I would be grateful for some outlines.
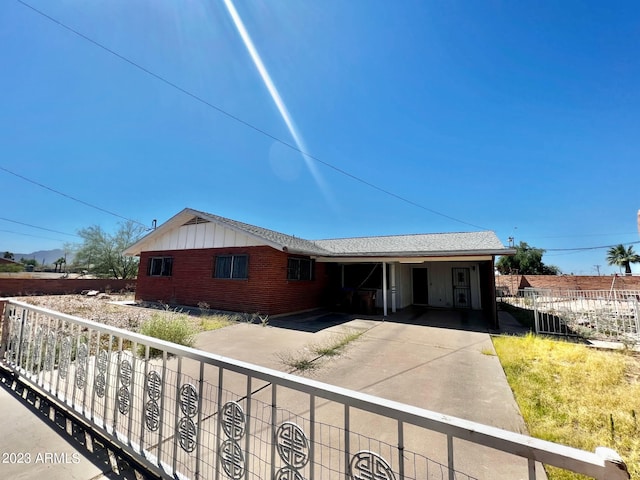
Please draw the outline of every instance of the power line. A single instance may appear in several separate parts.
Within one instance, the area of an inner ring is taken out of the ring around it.
[[[377,185],[302,150],[296,146],[279,138],[263,129],[252,124],[231,113],[226,111],[212,103],[163,77],[93,39],[32,6],[22,0],[15,0],[19,3],[79,37],[116,57],[161,82],[237,122],[299,153],[304,156],[321,164],[341,174],[380,192],[410,205],[459,223],[483,230],[489,229],[454,217],[432,209]]]
[[[544,250],[551,251],[573,251],[592,250],[608,248],[616,247],[619,243],[618,244],[602,246],[590,247],[565,248],[563,249],[546,249]],[[640,241],[636,241],[634,242],[627,242],[627,244],[631,245],[636,244],[640,244]]]
[[[0,220],[3,220],[8,222],[17,224],[34,228],[59,234],[81,238],[80,235],[67,233],[55,230],[26,223],[2,217],[0,217]]]
[[[103,212],[124,220],[136,223],[143,226],[148,227],[140,222],[128,218],[115,213],[103,208],[84,201],[77,198],[36,181],[28,178],[22,175],[12,171],[0,165],[0,170],[4,171],[21,179],[57,194],[82,204],[89,207]]]
[[[536,235],[532,236],[528,236],[527,238],[532,239],[548,239],[571,238],[596,237],[597,236],[618,236],[637,235],[637,232],[628,232],[624,233],[593,233],[575,234],[567,235],[545,236],[540,236]]]
[[[567,248],[553,249],[542,249],[548,252],[568,252],[565,254],[574,253],[578,253],[584,251],[603,249],[615,247],[620,244],[602,246],[588,247]],[[640,244],[640,241],[636,241],[634,242],[627,242],[628,245]],[[559,253],[560,254],[554,254],[549,256],[555,256],[564,255]]]
[[[19,235],[45,239],[52,240],[60,242],[63,242],[63,240],[47,237],[18,232],[7,230],[1,230],[0,228],[0,232],[14,234]]]

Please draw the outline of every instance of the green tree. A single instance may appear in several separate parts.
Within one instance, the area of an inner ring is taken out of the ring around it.
[[[100,227],[96,225],[79,230],[78,235],[84,240],[75,253],[74,263],[79,266],[85,266],[88,271],[99,276],[127,279],[137,276],[138,257],[123,256],[123,251],[141,237],[147,228],[131,221],[119,223],[119,228],[115,234],[109,234]]]
[[[23,256],[20,260],[20,263],[26,266],[26,265],[30,265],[37,268],[38,264],[37,260],[33,259],[25,259]]]
[[[636,254],[631,245],[627,248],[622,244],[610,248],[607,253],[607,261],[609,265],[615,265],[625,269],[625,275],[632,275],[631,264],[634,263],[640,263],[640,255]]]
[[[502,256],[496,263],[497,270],[502,274],[506,274],[515,273],[525,275],[557,275],[561,273],[559,267],[552,265],[545,265],[542,260],[545,250],[538,248],[531,247],[525,242],[521,242],[515,248],[517,253],[513,256]]]

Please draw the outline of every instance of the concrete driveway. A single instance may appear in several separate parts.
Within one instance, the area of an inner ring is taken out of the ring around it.
[[[199,335],[197,348],[279,370],[291,371],[280,358],[304,355],[309,346],[330,343],[346,332],[360,331],[365,332],[339,356],[318,360],[318,367],[298,374],[331,384],[520,433],[527,433],[524,424],[492,344],[488,331],[480,319],[460,312],[427,310],[402,312],[385,321],[381,318],[357,319],[333,314],[317,317],[304,315],[272,320],[268,326],[241,324]],[[486,448],[455,440],[456,469],[477,479],[528,479],[526,461]],[[424,442],[433,442],[433,459],[446,465],[446,450],[441,440],[425,437]],[[364,427],[378,437],[386,437],[383,427],[369,424]],[[540,478],[546,478],[540,467]]]
[[[238,324],[219,330],[199,334],[197,346],[207,351],[279,370],[290,371],[282,362],[281,358],[307,354],[311,345],[332,343],[346,332],[360,331],[364,333],[337,357],[317,359],[317,368],[302,373],[317,380],[412,405],[517,432],[525,433],[524,425],[492,345],[488,332],[480,319],[454,312],[413,310],[400,313],[385,320],[379,317],[360,318],[331,314],[318,316],[306,315],[271,320],[269,326]],[[50,478],[135,478],[133,471],[108,461],[103,449],[96,450],[97,441],[86,442],[86,435],[62,417],[56,428],[41,420],[43,414],[27,399],[21,398],[9,388],[0,388],[0,406],[13,413],[2,418],[0,429],[8,434],[0,444],[2,452],[32,452],[51,452],[65,455],[65,464],[3,465],[0,471],[14,478],[36,478],[45,474]],[[454,439],[454,454],[458,480],[470,478],[500,480],[528,479],[526,461],[494,450]],[[410,427],[405,427],[405,459],[411,456],[410,445],[419,445],[422,457],[412,457],[415,472],[407,477],[427,480],[448,478],[447,470],[439,466],[447,463],[446,439],[443,435]],[[383,446],[393,466],[398,464],[396,442],[397,425],[387,419],[352,411],[349,431],[362,434],[353,437],[352,449],[376,450]],[[319,399],[316,408],[319,438],[325,430],[331,438],[327,445],[342,447],[343,434],[332,426],[340,428],[344,411],[341,405]],[[294,420],[308,417],[309,399],[278,388],[278,402]],[[270,411],[270,388],[252,396]],[[268,414],[254,435],[270,434]],[[182,373],[197,379],[197,368],[190,372],[186,361]],[[341,454],[336,455],[320,462],[341,462]],[[239,392],[243,391],[244,379],[235,377]],[[215,415],[204,421],[207,428],[215,424]],[[547,478],[539,466],[537,479]],[[254,389],[260,389],[260,382],[254,382]],[[169,420],[166,429],[173,428]]]

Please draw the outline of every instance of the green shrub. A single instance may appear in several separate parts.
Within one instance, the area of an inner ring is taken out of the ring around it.
[[[1,264],[0,267],[0,272],[15,273],[24,271],[24,266],[21,264]]]
[[[187,315],[179,314],[155,313],[150,319],[146,321],[140,326],[139,333],[148,336],[185,346],[192,347],[195,342],[195,337],[197,330]],[[161,355],[162,351],[151,347],[150,352],[150,357],[156,357]],[[139,355],[143,356],[145,348],[142,344],[138,350]]]
[[[199,317],[199,326],[202,331],[208,331],[220,329],[225,327],[234,323],[234,316],[226,314],[213,314]]]

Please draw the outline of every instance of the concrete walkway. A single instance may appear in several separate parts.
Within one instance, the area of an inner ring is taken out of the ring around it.
[[[282,360],[307,355],[312,345],[329,344],[347,332],[365,332],[339,356],[315,360],[317,367],[304,373],[317,380],[516,432],[526,433],[522,419],[494,350],[488,331],[480,319],[470,313],[428,310],[407,310],[384,320],[380,317],[354,318],[344,315],[305,315],[271,320],[268,326],[238,324],[219,330],[199,334],[197,348],[279,370],[292,371]],[[5,377],[0,386],[0,408],[4,414],[0,419],[0,451],[3,455],[29,453],[31,464],[0,463],[0,478],[37,478],[46,474],[48,479],[141,478],[141,474],[101,443],[99,439],[34,397],[31,393]],[[456,469],[478,479],[527,479],[526,461],[490,449],[455,441]],[[510,333],[520,333],[516,322],[506,312],[500,312],[501,322]],[[433,444],[433,457],[446,464],[446,454],[441,441]],[[364,426],[384,438],[384,433],[376,423]],[[539,478],[546,478],[540,467]],[[44,454],[51,454],[47,463]]]
[[[124,457],[101,438],[40,397],[36,392],[13,380],[10,374],[0,371],[0,451],[0,479],[88,480],[111,479],[135,479],[150,478],[146,471],[140,470],[128,462]]]

